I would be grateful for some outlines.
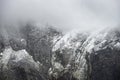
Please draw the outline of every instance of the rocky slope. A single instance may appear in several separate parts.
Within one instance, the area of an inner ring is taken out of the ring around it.
[[[17,38],[10,37],[12,38],[6,41],[8,42],[4,42],[4,35],[3,38],[1,36],[0,45],[1,56],[0,63],[0,76],[0,80],[119,80],[120,78],[120,62],[120,33],[120,29],[118,28],[113,28],[108,30],[106,29],[99,31],[98,31],[91,33],[82,32],[82,33],[78,31],[72,31],[68,33],[64,34],[51,27],[45,28],[41,28],[41,29],[33,25],[29,24],[25,25],[25,27],[22,27],[20,31],[21,37],[16,39]]]
[[[67,80],[68,77],[71,77],[71,80],[74,78],[76,80],[119,80],[119,74],[120,76],[119,70],[120,67],[119,64],[120,40],[120,32],[119,28],[114,28],[116,29],[102,30],[98,32],[91,33],[90,35],[87,33],[72,32],[65,35],[60,39],[56,43],[52,50],[53,50],[54,54],[52,56],[52,68],[50,68],[50,75],[51,75],[58,79],[62,77],[62,79]],[[67,76],[67,78],[63,78],[63,76]],[[69,75],[69,76],[66,75],[70,74]],[[68,79],[70,80],[70,78]]]

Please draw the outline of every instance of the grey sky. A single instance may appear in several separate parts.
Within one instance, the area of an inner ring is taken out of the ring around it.
[[[12,22],[21,20],[28,21],[26,20],[31,20],[35,21],[39,23],[52,25],[64,30],[65,31],[73,30],[74,29],[87,30],[99,29],[101,26],[102,28],[112,26],[119,25],[120,11],[119,12],[120,6],[120,1],[118,0],[6,0],[5,4],[4,5],[4,17],[5,21],[9,22],[13,21]]]

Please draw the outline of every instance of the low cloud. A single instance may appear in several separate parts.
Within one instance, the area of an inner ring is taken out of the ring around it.
[[[114,26],[119,25],[119,21],[120,15],[119,16],[120,10],[119,12],[120,6],[120,1],[118,0],[1,0],[2,6],[0,9],[2,11],[1,16],[2,14],[2,23],[8,24],[13,23],[13,24],[18,22],[21,21],[26,22],[31,20],[37,23],[46,24],[52,25],[66,32],[74,29],[78,29],[82,31],[87,30],[95,30],[101,28]]]

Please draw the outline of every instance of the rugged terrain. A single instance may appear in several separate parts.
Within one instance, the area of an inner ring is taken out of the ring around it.
[[[29,24],[27,24],[20,28],[19,31],[20,36],[17,36],[17,34],[14,36],[9,33],[7,34],[9,34],[7,38],[2,34],[1,33],[0,40],[0,53],[1,51],[0,58],[0,80],[119,80],[120,78],[120,28],[116,28],[106,29],[90,33],[86,32],[82,32],[75,30],[67,33],[63,33],[54,28],[50,26],[49,26],[45,28],[39,28],[38,24],[37,26]]]

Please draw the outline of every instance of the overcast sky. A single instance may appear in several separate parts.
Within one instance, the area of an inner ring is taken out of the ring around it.
[[[21,21],[19,20],[23,21],[32,20],[38,23],[47,24],[55,26],[65,31],[69,31],[75,29],[80,29],[81,31],[86,30],[92,30],[99,29],[100,27],[104,28],[105,27],[109,27],[117,25],[119,25],[120,17],[120,1],[118,0],[0,0],[1,1],[0,4],[1,6],[0,10],[4,13],[4,17],[2,14],[2,16],[5,21],[11,22]]]

